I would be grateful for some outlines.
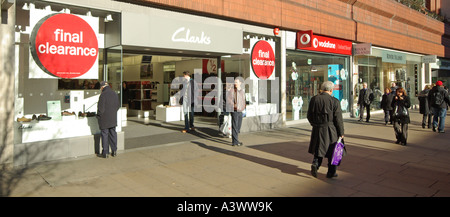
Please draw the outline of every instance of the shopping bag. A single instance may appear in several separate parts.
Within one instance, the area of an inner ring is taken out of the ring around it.
[[[222,134],[226,136],[230,136],[231,134],[231,116],[229,115],[224,115],[224,119],[222,124],[219,129]]]
[[[345,146],[344,148],[344,143],[342,139],[342,137],[340,137],[336,143],[335,146],[334,151],[332,157],[331,165],[340,165],[340,163],[342,159],[344,152]]]

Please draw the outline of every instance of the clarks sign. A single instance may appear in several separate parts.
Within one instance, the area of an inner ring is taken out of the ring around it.
[[[211,38],[202,31],[200,36],[191,35],[191,30],[184,27],[180,27],[182,28],[177,29],[172,36],[172,41],[175,42],[191,43],[202,44],[208,45],[211,44]]]
[[[147,47],[155,51],[170,52],[179,52],[181,53],[185,51],[210,53],[212,55],[242,54],[243,42],[243,36],[242,29],[238,26],[234,27],[223,21],[209,18],[201,18],[191,15],[166,12],[160,15],[158,10],[151,14],[152,15],[126,12],[122,12],[121,33],[122,46],[130,46]],[[136,21],[139,21],[139,26]]]

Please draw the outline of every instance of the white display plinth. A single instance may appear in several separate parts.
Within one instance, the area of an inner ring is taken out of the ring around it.
[[[247,105],[246,108],[246,117],[257,116],[268,115],[277,114],[277,104],[271,103],[261,103],[259,104]]]
[[[67,138],[91,135],[100,133],[97,117],[76,118],[75,116],[63,116],[63,120],[50,120],[35,122],[26,122],[21,124],[22,134],[22,143],[26,143],[33,142]]]
[[[159,106],[157,107],[156,108],[156,120],[165,121],[163,122],[168,122],[184,120],[182,113],[182,107],[180,106],[167,106],[169,107],[163,106]]]

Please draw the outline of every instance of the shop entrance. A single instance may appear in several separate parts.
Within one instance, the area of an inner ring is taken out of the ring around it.
[[[125,149],[128,149],[186,141],[208,137],[214,138],[218,136],[217,112],[206,111],[204,108],[194,113],[194,124],[196,131],[184,134],[180,131],[184,129],[184,114],[178,98],[174,95],[180,90],[170,86],[175,78],[182,77],[184,71],[189,71],[192,79],[200,80],[201,84],[197,83],[202,89],[202,100],[216,87],[206,88],[202,83],[210,77],[217,77],[220,65],[216,63],[219,58],[210,58],[190,56],[161,55],[145,54],[129,52],[122,52],[117,50],[113,52],[108,52],[107,61],[106,77],[115,90],[120,93],[122,105],[122,111],[126,111],[126,117],[122,116],[122,129],[125,133]]]

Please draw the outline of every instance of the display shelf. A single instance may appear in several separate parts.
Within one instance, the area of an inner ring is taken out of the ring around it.
[[[157,103],[158,92],[157,91],[157,85],[155,82],[147,81],[127,81],[127,87],[129,87],[130,96],[129,107],[130,110],[147,111],[155,110]],[[137,112],[130,112],[131,115]]]

